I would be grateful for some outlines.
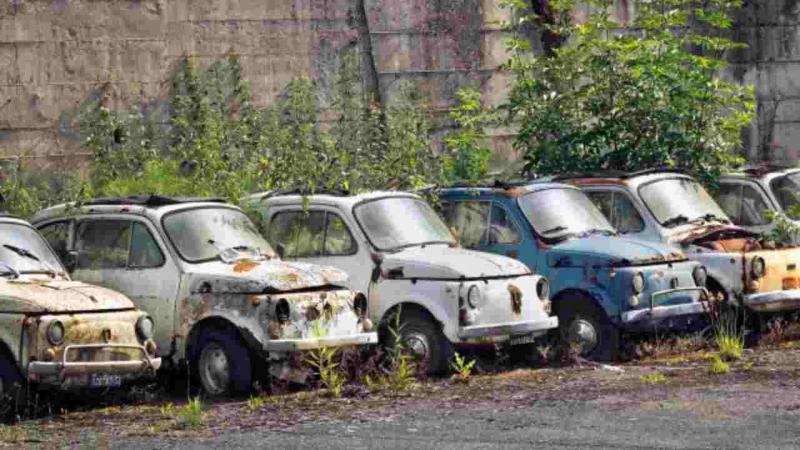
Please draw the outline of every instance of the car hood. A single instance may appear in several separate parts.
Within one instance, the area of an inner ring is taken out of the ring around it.
[[[44,279],[24,279],[0,281],[0,311],[11,313],[68,313],[133,309],[134,305],[131,300],[122,294],[109,289],[76,281]]]
[[[548,256],[550,266],[568,266],[583,265],[587,263],[591,265],[605,265],[621,267],[687,260],[686,256],[681,252],[669,246],[657,243],[645,242],[640,240],[617,236],[591,236],[586,238],[570,239],[551,247]]]
[[[718,222],[706,222],[699,224],[689,224],[680,226],[670,230],[669,237],[670,241],[686,245],[715,240],[729,240],[733,239],[756,240],[760,237],[757,233],[751,232],[737,226]]]
[[[277,259],[271,259],[262,261],[240,260],[234,263],[228,263],[217,261],[193,265],[189,272],[191,278],[190,289],[194,292],[210,289],[213,293],[244,293],[281,292],[310,290],[326,287],[342,287],[347,285],[348,277],[346,273],[334,267],[298,262],[290,262]]]
[[[462,248],[436,244],[432,245],[410,247],[397,252],[385,253],[382,268],[391,278],[416,278],[449,279],[514,276],[529,274],[530,270],[523,264],[518,261],[508,257],[482,252],[467,250]]]

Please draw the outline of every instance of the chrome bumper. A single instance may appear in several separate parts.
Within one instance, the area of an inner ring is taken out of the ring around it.
[[[143,346],[120,344],[90,344],[86,345],[70,345],[65,348],[61,361],[31,361],[27,367],[28,376],[51,376],[55,375],[61,378],[68,376],[83,375],[95,373],[115,373],[119,374],[134,373],[154,374],[161,366],[161,357],[150,357]],[[118,361],[67,361],[69,352],[84,349],[108,349],[111,348],[139,350],[142,354],[142,359],[138,360]]]
[[[745,306],[756,312],[775,312],[796,310],[800,309],[800,289],[794,289],[790,290],[776,291],[762,293],[757,293],[745,295],[744,300]]]
[[[687,287],[685,288],[677,288],[655,292],[651,294],[649,308],[638,309],[625,312],[621,316],[621,321],[626,324],[631,323],[636,323],[644,321],[659,321],[682,316],[705,314],[705,310],[704,305],[700,302],[700,298],[705,289],[700,287]],[[679,292],[697,292],[697,297],[692,302],[674,305],[654,306],[658,297],[670,295]]]
[[[545,320],[535,321],[525,321],[513,322],[490,325],[478,325],[461,327],[458,333],[458,337],[463,340],[476,339],[497,336],[507,336],[524,335],[534,333],[544,334],[547,331],[558,327],[558,317],[552,316]]]
[[[327,347],[360,346],[358,345],[374,344],[378,342],[378,337],[376,332],[370,332],[348,335],[317,338],[284,339],[276,340],[271,340],[264,345],[264,349],[268,352],[290,352],[312,350]]]

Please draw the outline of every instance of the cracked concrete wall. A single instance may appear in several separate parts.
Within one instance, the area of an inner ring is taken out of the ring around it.
[[[500,7],[500,0],[5,0],[0,3],[0,157],[18,156],[30,167],[83,167],[88,160],[75,130],[74,113],[81,102],[101,92],[111,108],[122,109],[132,102],[164,98],[168,90],[168,80],[178,60],[188,54],[204,65],[233,51],[240,54],[244,75],[250,82],[256,104],[269,105],[292,78],[305,75],[319,80],[324,96],[328,94],[342,49],[352,47],[360,49],[365,86],[380,100],[390,100],[404,79],[418,82],[435,114],[446,115],[456,90],[466,83],[480,88],[489,102],[497,104],[504,98],[508,76],[497,69],[506,58],[500,23],[508,19],[508,11]],[[758,86],[760,119],[744,134],[751,159],[800,159],[800,70],[798,20],[800,13],[799,0],[749,0],[738,17],[737,37],[750,45],[750,49],[729,55],[733,64],[727,76]],[[510,129],[492,130],[495,148],[506,157],[512,157]],[[632,1],[619,0],[616,10],[621,17],[630,14]]]

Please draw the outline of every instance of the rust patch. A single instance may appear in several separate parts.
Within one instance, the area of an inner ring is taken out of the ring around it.
[[[522,311],[522,293],[520,289],[516,286],[512,284],[508,284],[508,289],[510,293],[511,299],[511,304],[512,312],[516,315],[520,315]]]
[[[248,260],[240,260],[234,265],[233,270],[234,272],[239,273],[248,272],[252,270],[260,264],[256,261]]]

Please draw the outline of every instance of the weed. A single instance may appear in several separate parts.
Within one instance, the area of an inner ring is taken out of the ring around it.
[[[19,443],[24,442],[28,440],[28,432],[22,426],[16,425],[6,425],[0,424],[0,442],[5,443]]]
[[[767,333],[763,335],[759,341],[759,346],[776,346],[787,340],[789,335],[788,330],[788,322],[784,320],[772,320],[767,325]]]
[[[667,382],[667,378],[663,373],[659,372],[654,372],[646,374],[640,376],[640,380],[644,383],[648,384],[653,385],[663,384]]]
[[[714,340],[719,353],[720,358],[725,361],[732,361],[741,359],[743,356],[745,340],[745,331],[744,326],[745,320],[744,316],[740,317],[736,311],[722,307],[710,316],[713,329]]]
[[[251,396],[248,400],[247,404],[248,408],[252,413],[262,408],[266,403],[266,399],[262,396]]]
[[[476,362],[475,360],[469,360],[456,352],[454,355],[454,359],[451,365],[453,369],[456,373],[458,380],[464,383],[468,383],[474,366]]]
[[[396,391],[402,391],[407,389],[415,383],[416,377],[417,367],[407,349],[402,335],[401,308],[398,308],[394,314],[393,320],[388,329],[392,337],[393,344],[388,354],[388,372],[385,376],[381,377],[381,381]]]
[[[177,407],[171,402],[165,403],[167,404],[162,405],[160,409],[160,413],[163,418],[174,418],[177,412]]]
[[[342,392],[346,383],[346,379],[339,367],[339,363],[335,359],[339,351],[338,347],[322,346],[307,353],[305,361],[319,373],[321,385],[325,387],[333,397],[337,398],[341,397]],[[324,336],[325,332],[319,321],[312,330],[312,334],[318,337]]]
[[[202,403],[199,397],[196,397],[192,399],[184,406],[177,408],[177,424],[181,429],[196,430],[202,426],[204,417]]]
[[[711,364],[710,369],[711,374],[727,374],[730,370],[730,366],[727,362],[723,361],[719,355],[715,354],[710,357]]]
[[[536,347],[537,350],[540,356],[540,361],[541,359],[542,364],[547,365],[551,361],[553,354],[553,346],[549,344],[543,344]]]

